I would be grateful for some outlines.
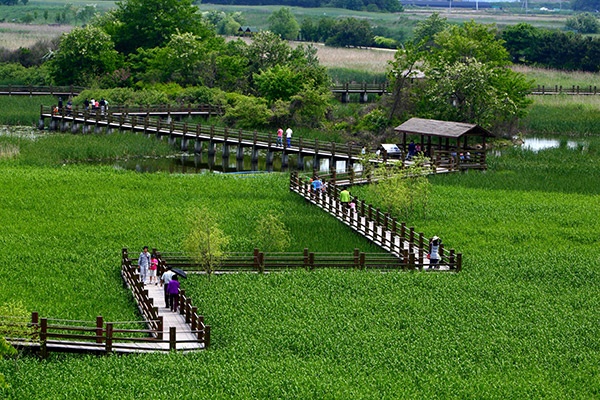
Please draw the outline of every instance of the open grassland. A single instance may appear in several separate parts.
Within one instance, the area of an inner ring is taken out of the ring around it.
[[[8,399],[65,398],[161,398],[174,393],[180,398],[529,398],[584,399],[600,397],[600,384],[596,378],[600,358],[598,312],[600,305],[600,220],[596,217],[600,204],[600,176],[600,140],[587,137],[575,150],[565,146],[536,153],[513,148],[490,160],[489,171],[432,177],[433,187],[428,218],[409,221],[428,235],[439,234],[447,245],[464,253],[464,271],[459,274],[377,273],[366,271],[301,271],[277,274],[194,277],[182,282],[212,327],[212,348],[202,353],[111,357],[52,356],[45,363],[29,357],[0,361],[0,367],[13,387],[0,393]],[[341,226],[288,192],[284,176],[237,178],[217,176],[145,175],[84,166],[57,168],[22,166],[12,158],[0,163],[0,197],[3,228],[1,233],[0,278],[9,283],[0,293],[0,300],[19,299],[30,309],[39,309],[43,315],[89,319],[100,313],[116,319],[136,316],[118,275],[119,251],[123,245],[135,249],[145,243],[163,249],[178,249],[183,233],[182,211],[195,204],[208,205],[218,216],[240,250],[251,246],[251,223],[258,214],[279,211],[294,234],[294,246],[326,250],[343,250],[364,244]]]
[[[521,128],[524,133],[549,134],[588,135],[600,136],[600,126],[598,117],[600,114],[600,96],[547,95],[549,96],[534,96],[534,102],[530,107],[529,113],[520,123]]]
[[[534,84],[537,86],[544,86],[548,88],[553,88],[557,86],[565,88],[570,88],[573,86],[579,86],[582,88],[587,88],[596,86],[600,92],[600,73],[596,73],[580,71],[567,71],[542,68],[537,68],[519,65],[514,65],[511,67],[514,71],[523,73],[530,79],[534,80]]]
[[[72,26],[64,25],[56,25],[52,26],[46,25],[22,24],[8,23],[4,22],[0,24],[0,47],[11,50],[15,50],[22,47],[26,48],[34,44],[39,41],[46,40],[51,40],[59,36],[65,32],[69,32],[72,28]],[[7,8],[5,5],[3,9]]]

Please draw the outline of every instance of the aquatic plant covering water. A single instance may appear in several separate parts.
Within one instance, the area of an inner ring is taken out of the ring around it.
[[[407,221],[428,235],[438,234],[446,244],[465,254],[463,271],[458,274],[351,271],[303,271],[188,278],[182,283],[212,328],[211,349],[199,353],[100,357],[53,354],[46,362],[28,356],[0,361],[0,369],[11,387],[0,394],[8,399],[65,398],[202,398],[531,398],[580,399],[599,397],[600,331],[597,312],[600,306],[600,231],[599,140],[587,137],[587,148],[560,147],[536,152],[514,149],[490,159],[490,170],[433,177],[428,217]],[[0,232],[0,278],[4,283],[0,301],[19,298],[27,308],[52,317],[92,319],[99,313],[110,319],[138,319],[135,307],[122,287],[118,271],[120,247],[129,247],[132,254],[146,244],[162,249],[179,249],[183,238],[183,211],[190,205],[205,205],[220,217],[236,248],[251,249],[250,229],[255,216],[277,210],[292,235],[291,250],[307,247],[320,251],[349,251],[356,246],[369,252],[367,245],[350,231],[288,191],[285,175],[265,175],[244,178],[207,175],[146,174],[82,165],[54,167],[20,165],[17,157],[0,160],[0,216],[3,228]],[[352,190],[368,198],[368,188]]]

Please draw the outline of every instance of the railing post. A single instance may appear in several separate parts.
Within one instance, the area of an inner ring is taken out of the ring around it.
[[[103,336],[102,338],[103,332],[103,327],[104,325],[102,316],[97,316],[96,319],[96,343],[102,343],[103,341]]]
[[[157,339],[162,341],[164,337],[163,333],[164,327],[164,318],[163,316],[159,316],[158,318],[157,329]]]
[[[198,330],[197,315],[197,308],[198,307],[195,306],[191,307],[191,330],[194,331]]]
[[[366,256],[364,252],[363,252],[361,253],[360,254],[360,258],[359,262],[360,266],[359,268],[361,269],[365,269],[366,265]]]
[[[459,272],[462,270],[462,253],[457,253],[456,256],[456,271]]]
[[[47,343],[47,338],[48,322],[47,318],[42,318],[41,321],[39,340],[40,340],[40,354],[42,358],[46,359],[48,356]]]
[[[178,309],[180,315],[184,315],[184,306],[183,301],[185,297],[185,289],[180,289],[179,294],[177,297],[177,301],[178,301],[177,305]]]
[[[307,270],[309,267],[309,255],[308,248],[304,248],[303,253],[303,260],[304,266]]]
[[[176,327],[170,327],[169,336],[169,350],[174,351],[172,350],[176,350]]]
[[[191,321],[191,314],[190,316],[191,310],[191,300],[190,298],[186,298],[185,311],[185,322],[189,324]]]
[[[107,323],[106,326],[106,338],[105,351],[106,353],[110,353],[112,352],[113,340],[113,323]]]
[[[206,325],[205,324],[204,331],[204,343],[206,349],[209,346],[210,342],[210,326]]]

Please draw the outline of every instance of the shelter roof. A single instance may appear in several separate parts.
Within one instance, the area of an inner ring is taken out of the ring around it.
[[[490,137],[494,136],[492,133],[476,124],[463,123],[457,122],[417,118],[412,118],[395,128],[395,131],[409,134],[429,136],[448,138],[459,138],[465,135]]]

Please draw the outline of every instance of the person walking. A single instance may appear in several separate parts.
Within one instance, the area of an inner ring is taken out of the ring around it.
[[[158,258],[153,254],[151,257],[151,259],[148,272],[149,280],[149,284],[155,283],[153,284],[158,285],[157,271],[158,267]]]
[[[351,200],[350,192],[345,188],[340,192],[340,201],[345,211],[348,208],[350,200]]]
[[[150,253],[148,251],[148,246],[144,246],[142,251],[138,259],[139,275],[141,282],[145,284],[145,281],[147,277],[148,273],[148,269],[150,265],[151,259]]]
[[[169,294],[170,300],[170,307],[171,311],[176,312],[178,307],[178,300],[180,285],[177,275],[173,275],[173,276],[168,285],[167,289]]]
[[[169,283],[172,279],[175,274],[171,269],[171,266],[167,266],[165,271],[162,275],[160,279],[161,286],[163,286],[164,297],[165,301],[165,306],[166,308],[170,308],[170,296],[168,292],[168,285]]]
[[[293,132],[291,128],[288,127],[286,130],[286,136],[287,144],[287,148],[291,148],[291,141]]]
[[[439,268],[439,263],[440,259],[439,252],[439,247],[441,244],[441,239],[437,236],[433,236],[430,241],[429,246],[429,251],[428,256],[430,265],[429,269],[435,269]]]
[[[280,127],[277,131],[277,139],[276,146],[279,147],[283,147],[283,129],[281,128]]]

